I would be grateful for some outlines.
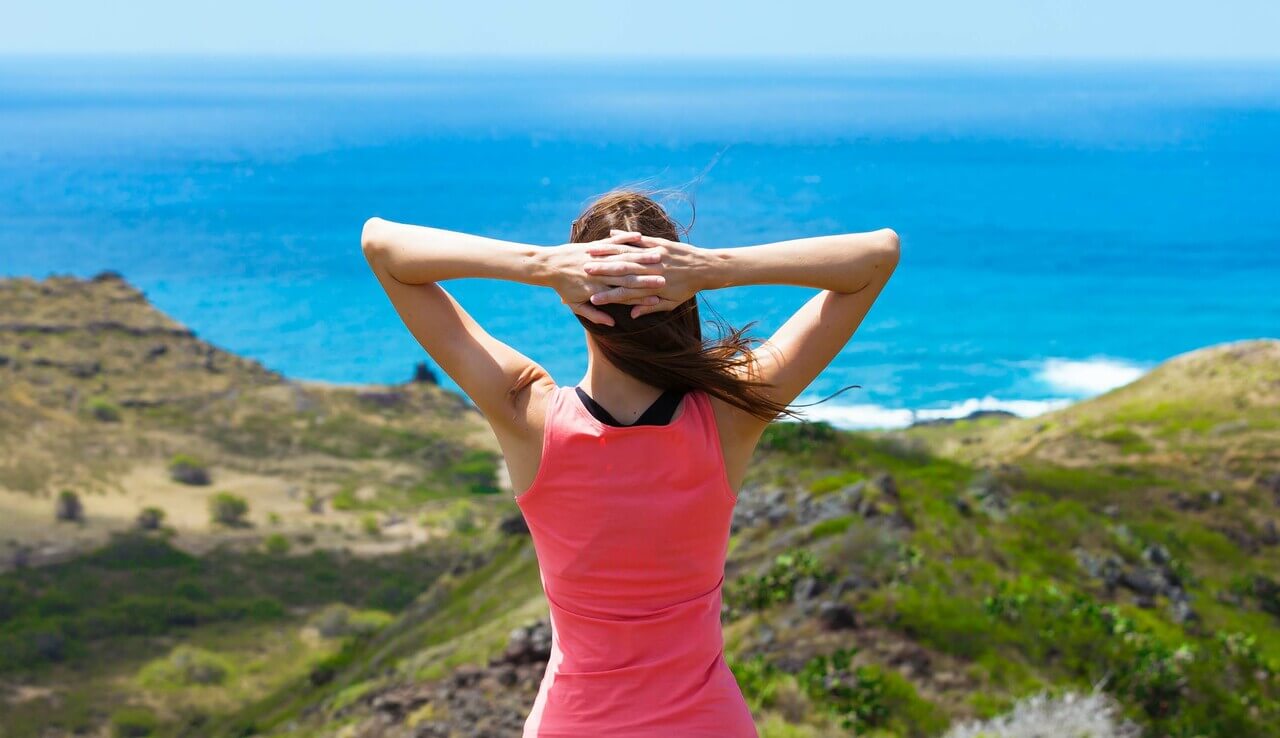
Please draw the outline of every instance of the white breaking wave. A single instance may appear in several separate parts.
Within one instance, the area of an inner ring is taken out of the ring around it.
[[[1000,399],[990,395],[980,398],[971,398],[942,407],[922,408],[892,408],[874,404],[843,404],[828,402],[808,408],[796,408],[806,420],[827,422],[836,427],[847,429],[887,429],[907,427],[917,422],[944,419],[960,419],[979,411],[1005,411],[1021,417],[1031,417],[1062,408],[1077,400],[1097,395],[1127,384],[1141,377],[1147,371],[1144,367],[1118,359],[1106,358],[1079,360],[1054,358],[1044,361],[1035,377],[1059,397],[1038,400]],[[815,401],[821,397],[799,398],[797,404]]]
[[[1143,375],[1146,370],[1142,367],[1120,360],[1099,358],[1090,360],[1048,359],[1039,372],[1039,379],[1057,392],[1079,396],[1097,395],[1130,383]]]
[[[796,408],[807,421],[825,421],[838,428],[851,429],[900,428],[910,426],[913,422],[941,419],[957,419],[966,417],[977,411],[1006,411],[1022,417],[1036,416],[1068,405],[1072,400],[1064,398],[1041,400],[1003,400],[989,396],[981,398],[972,398],[942,408],[898,409],[872,404],[837,404],[830,402],[806,408]],[[797,400],[797,404],[814,401],[819,398]]]

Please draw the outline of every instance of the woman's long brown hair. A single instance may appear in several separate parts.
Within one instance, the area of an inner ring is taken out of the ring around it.
[[[577,315],[608,361],[627,374],[654,387],[687,391],[699,389],[762,420],[771,421],[784,414],[799,419],[785,404],[773,400],[763,391],[771,385],[759,379],[752,346],[761,342],[745,334],[752,324],[738,330],[717,317],[715,321],[719,337],[704,340],[697,294],[674,309],[631,318],[632,305],[608,304],[597,306],[613,318],[615,326],[600,325]],[[675,241],[679,239],[680,226],[655,199],[644,193],[625,189],[612,191],[591,203],[573,223],[569,241],[583,244],[609,237],[612,228]]]

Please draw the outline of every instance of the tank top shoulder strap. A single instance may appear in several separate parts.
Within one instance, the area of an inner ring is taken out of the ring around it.
[[[719,481],[731,502],[736,501],[736,495],[729,480],[726,460],[711,395],[701,388],[690,391],[689,399],[694,401],[694,406],[688,408],[684,411],[696,410],[700,420],[699,431],[706,442],[707,453],[714,457],[711,463],[718,471]]]
[[[716,440],[716,447],[719,448],[719,433],[711,397],[708,393],[701,389],[694,389],[687,394],[691,405],[685,411],[693,411],[698,414],[703,434]]]
[[[513,498],[520,503],[531,497],[531,493],[541,486],[541,482],[552,474],[551,467],[556,457],[553,448],[562,434],[561,425],[566,422],[564,397],[566,389],[556,384],[547,395],[545,408],[539,464],[533,482],[522,492]]]
[[[552,441],[558,435],[559,427],[571,417],[568,413],[572,408],[567,407],[566,399],[568,392],[568,388],[556,384],[553,389],[548,393],[544,412],[543,455],[545,456],[547,452],[548,441]]]

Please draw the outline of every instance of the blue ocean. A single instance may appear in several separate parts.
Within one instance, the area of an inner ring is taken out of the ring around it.
[[[400,382],[423,357],[369,274],[357,246],[361,224],[372,215],[544,245],[566,241],[570,222],[591,197],[621,184],[685,188],[697,209],[690,241],[720,248],[890,225],[901,234],[903,254],[898,272],[857,336],[800,401],[814,400],[850,383],[861,385],[808,413],[846,427],[891,426],[985,408],[1032,414],[1121,385],[1170,356],[1218,342],[1280,334],[1280,67],[1272,65],[819,61],[594,61],[0,57],[0,275],[120,273],[203,338],[293,377],[344,383]],[[543,363],[561,384],[575,383],[585,370],[582,329],[549,290],[465,279],[446,285],[489,331]],[[704,305],[763,338],[813,293],[776,285],[706,293]],[[688,202],[671,201],[677,218],[692,218]]]

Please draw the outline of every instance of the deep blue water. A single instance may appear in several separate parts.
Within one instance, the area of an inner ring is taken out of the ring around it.
[[[808,62],[569,63],[223,59],[9,58],[0,58],[0,275],[121,272],[166,311],[207,339],[295,377],[346,382],[401,381],[422,356],[369,275],[358,249],[359,226],[372,215],[548,245],[565,240],[570,222],[590,196],[626,183],[685,185],[720,157],[696,188],[695,242],[713,248],[891,225],[903,238],[902,266],[859,333],[806,397],[812,399],[851,382],[863,385],[811,413],[849,425],[904,422],[907,409],[958,413],[982,405],[1029,411],[1103,390],[1176,353],[1223,341],[1280,333],[1280,66]],[[549,290],[469,280],[446,284],[490,331],[542,362],[561,383],[575,383],[585,368],[581,329]],[[812,293],[794,287],[757,287],[705,294],[706,301],[732,322],[755,321],[765,335]]]

